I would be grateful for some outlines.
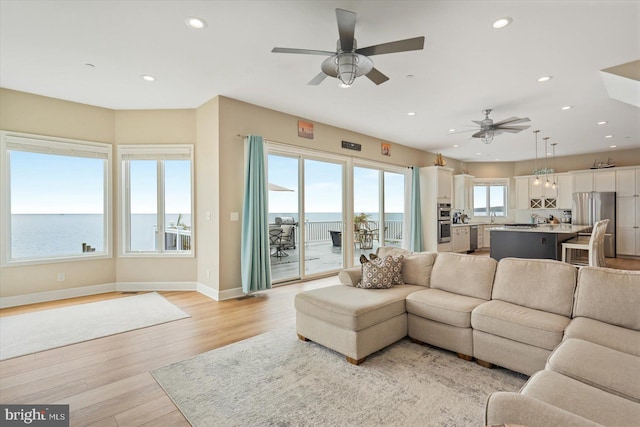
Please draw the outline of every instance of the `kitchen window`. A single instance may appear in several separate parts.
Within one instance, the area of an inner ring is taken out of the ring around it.
[[[507,217],[508,191],[508,179],[503,181],[490,180],[490,181],[474,180],[473,195],[473,202],[474,210],[473,215],[477,217],[491,217],[489,216],[503,217]]]

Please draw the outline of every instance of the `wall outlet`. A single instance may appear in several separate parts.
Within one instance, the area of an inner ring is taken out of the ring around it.
[[[57,281],[61,282],[64,281],[65,281],[65,273],[63,272],[59,272],[57,275]]]

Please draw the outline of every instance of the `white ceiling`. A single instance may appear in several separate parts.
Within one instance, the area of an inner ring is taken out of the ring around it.
[[[354,131],[466,161],[514,161],[534,158],[534,129],[539,129],[541,155],[544,135],[557,144],[556,156],[609,151],[614,160],[619,149],[640,148],[640,108],[609,98],[599,70],[640,59],[640,1],[632,1],[266,1],[55,1],[0,1],[0,83],[2,87],[114,109],[149,109],[196,108],[218,94]],[[323,56],[270,53],[274,46],[334,51],[338,37],[334,8],[341,8],[358,13],[355,34],[359,47],[425,35],[425,50],[373,56],[374,65],[391,79],[378,87],[363,76],[349,89],[338,88],[337,80],[329,77],[319,86],[306,85],[319,71]],[[501,134],[489,146],[469,137],[472,132],[449,134],[449,129],[472,129],[472,120],[481,120],[484,108],[492,108],[495,122],[513,116],[530,117],[532,128],[517,134]],[[209,24],[205,30],[192,30],[184,24],[188,16],[199,16]],[[514,19],[510,26],[497,30],[490,25],[504,15]],[[142,81],[142,73],[157,77],[154,83]],[[537,83],[538,76],[553,75],[548,83]],[[569,111],[559,109],[566,104],[575,107]],[[599,127],[597,121],[609,122]]]

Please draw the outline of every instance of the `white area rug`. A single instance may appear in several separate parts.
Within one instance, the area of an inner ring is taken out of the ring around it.
[[[191,317],[155,292],[134,296],[47,310],[19,315],[0,317],[0,360],[7,359],[80,342],[189,317]]]
[[[485,401],[493,391],[517,391],[525,383],[525,376],[503,369],[487,369],[460,359],[453,353],[427,346],[419,345],[405,339],[371,356],[360,366],[350,365],[343,356],[314,343],[298,341],[294,330],[280,330],[242,341],[157,370],[152,373],[192,425],[197,426],[393,426],[483,426]]]

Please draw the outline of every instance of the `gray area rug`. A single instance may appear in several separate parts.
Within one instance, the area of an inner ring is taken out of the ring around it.
[[[0,317],[0,360],[6,359],[98,338],[189,317],[190,316],[158,294],[154,292],[134,296],[76,305],[11,316]]]
[[[199,355],[151,372],[193,426],[199,426],[473,426],[483,426],[485,402],[489,394],[496,391],[517,391],[526,381],[526,376],[502,369],[487,369],[457,358],[455,354],[428,346],[419,345],[405,339],[371,356],[360,366],[350,365],[343,356],[314,343],[298,341],[294,330],[287,329],[268,333]]]

